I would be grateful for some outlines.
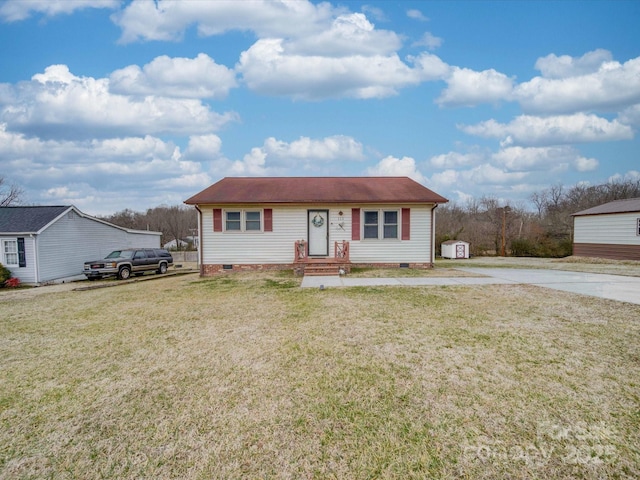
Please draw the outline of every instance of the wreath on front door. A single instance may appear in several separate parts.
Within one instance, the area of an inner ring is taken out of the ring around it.
[[[312,224],[316,227],[318,228],[324,225],[324,218],[318,214],[317,214],[313,217],[312,222]]]

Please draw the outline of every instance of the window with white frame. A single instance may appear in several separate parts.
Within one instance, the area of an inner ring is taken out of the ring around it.
[[[399,214],[397,210],[364,210],[363,235],[363,239],[395,239],[399,238],[399,223],[398,225]]]
[[[3,240],[2,243],[3,261],[6,266],[16,266],[19,264],[18,247],[17,240]]]
[[[637,229],[636,233],[639,237],[640,235],[640,218],[637,218]]]
[[[237,231],[238,232],[260,232],[262,229],[262,212],[259,210],[229,210],[225,212],[225,230],[229,232]]]
[[[384,211],[383,214],[384,219],[383,230],[383,238],[388,239],[398,239],[398,211]]]

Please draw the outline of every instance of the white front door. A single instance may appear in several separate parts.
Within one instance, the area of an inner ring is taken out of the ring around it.
[[[328,223],[329,210],[308,210],[308,240],[309,256],[328,256],[329,252]]]

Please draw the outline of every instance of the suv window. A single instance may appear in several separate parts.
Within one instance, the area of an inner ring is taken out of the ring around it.
[[[146,256],[149,258],[155,258],[157,256],[154,250],[150,249],[146,250],[145,249]]]

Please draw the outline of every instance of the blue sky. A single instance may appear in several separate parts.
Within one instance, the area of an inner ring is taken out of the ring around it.
[[[409,176],[456,203],[488,195],[505,202],[526,204],[530,194],[553,185],[597,184],[615,179],[640,179],[640,1],[354,1],[328,2],[245,0],[225,1],[7,0],[0,2],[0,176],[23,189],[26,204],[72,204],[92,215],[178,204],[224,176]]]

